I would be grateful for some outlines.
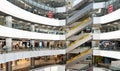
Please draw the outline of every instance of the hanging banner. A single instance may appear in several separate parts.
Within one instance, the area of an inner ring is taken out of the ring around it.
[[[53,12],[51,11],[48,12],[48,17],[51,18],[53,18]]]
[[[113,5],[111,5],[113,4],[109,5],[108,9],[108,13],[112,13],[113,11]]]

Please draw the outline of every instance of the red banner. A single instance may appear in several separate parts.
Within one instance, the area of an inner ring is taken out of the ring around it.
[[[109,5],[108,9],[108,13],[114,12],[113,11],[113,5]]]
[[[48,17],[51,18],[53,18],[53,12],[51,11],[48,12]]]

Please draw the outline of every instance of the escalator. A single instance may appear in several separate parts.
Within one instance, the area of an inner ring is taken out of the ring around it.
[[[105,2],[101,2],[97,3],[89,3],[88,5],[81,9],[73,15],[67,19],[67,24],[70,24],[76,21],[81,18],[87,14],[92,10],[95,10],[100,9],[105,7]]]
[[[93,3],[91,3],[84,8],[80,10],[75,14],[69,18],[67,20],[67,24],[72,23],[76,21],[80,18],[84,16],[84,14],[87,14],[93,7]]]
[[[84,28],[89,25],[92,24],[92,19],[88,17],[89,18],[87,18],[84,20],[80,22],[79,22],[68,31],[66,32],[68,32],[66,36],[66,38],[67,38],[77,33]]]
[[[66,50],[67,53],[72,50],[83,44],[88,41],[92,39],[92,37],[90,33],[88,33],[90,34],[86,33],[84,34],[80,37],[79,38],[79,39],[72,43],[68,45],[68,49],[67,47]]]
[[[76,56],[72,58],[67,61],[67,65],[74,64],[80,61],[81,60],[85,60],[87,57],[92,55],[92,49],[91,48],[87,50]]]

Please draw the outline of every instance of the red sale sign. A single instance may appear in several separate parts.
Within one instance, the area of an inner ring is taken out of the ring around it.
[[[113,5],[109,5],[108,9],[108,13],[114,12],[113,11]]]
[[[48,12],[48,17],[51,18],[53,18],[53,12],[51,11]]]

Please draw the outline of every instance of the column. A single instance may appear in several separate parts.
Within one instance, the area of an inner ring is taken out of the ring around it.
[[[100,26],[99,24],[96,28],[96,26],[91,29],[95,32],[92,33],[100,33]]]
[[[6,39],[6,45],[7,51],[12,51],[12,38],[8,37]],[[5,18],[6,24],[7,27],[11,27],[12,29],[12,17],[10,16],[8,16]]]
[[[7,52],[12,51],[12,38],[6,38],[6,44]]]
[[[0,64],[0,71],[2,68],[2,64]]]
[[[6,62],[6,71],[12,71],[12,62]]]
[[[120,31],[120,24],[118,24],[118,28]]]
[[[92,43],[92,49],[94,50],[98,50],[99,48],[100,41],[98,40],[94,40],[93,38]],[[100,25],[96,26],[94,26],[92,27],[92,31],[93,35],[96,34],[100,34]],[[95,60],[96,58],[93,54],[92,56],[92,65],[93,63],[96,67],[97,64]],[[94,36],[96,38],[100,38],[100,36]],[[92,50],[92,52],[93,52],[93,51]]]
[[[96,49],[99,49],[99,43],[100,45],[99,41],[100,42],[99,40],[95,40],[93,39],[92,42],[92,47]],[[96,28],[96,26],[92,28],[93,32],[93,35],[98,34],[100,34],[100,26],[99,24]],[[93,36],[93,38],[99,38],[98,39],[100,38],[100,35],[96,36]]]
[[[10,16],[6,16],[5,20],[7,28],[8,27],[12,27],[12,17]]]
[[[31,69],[34,69],[35,65],[35,60],[32,56],[32,58],[30,58]]]
[[[6,39],[6,45],[7,51],[12,51],[12,38],[8,37]],[[8,16],[5,18],[6,24],[7,27],[11,27],[12,29],[12,17],[10,16]],[[6,62],[6,71],[12,71],[12,62]],[[8,29],[8,31],[9,31],[9,30]]]
[[[35,30],[35,25],[31,25],[31,31],[34,32]]]
[[[33,40],[30,41],[32,46],[31,48],[34,50],[35,46],[35,41]],[[34,32],[35,32],[35,25],[31,25],[31,31]]]

